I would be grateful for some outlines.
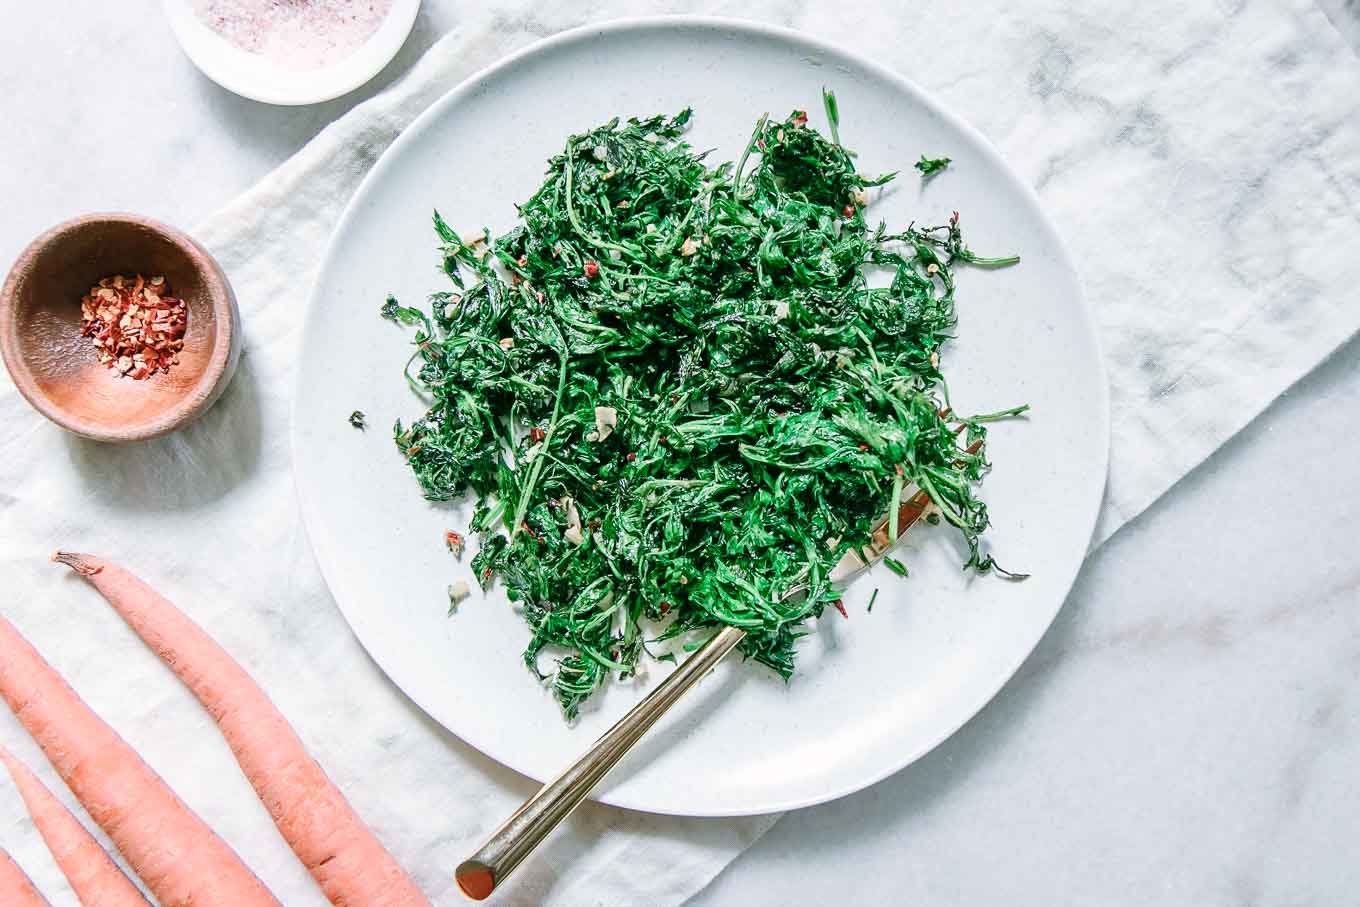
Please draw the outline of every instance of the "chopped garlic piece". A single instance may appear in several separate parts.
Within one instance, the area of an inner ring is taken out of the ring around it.
[[[617,424],[617,412],[614,407],[598,406],[594,408],[596,440],[602,441],[608,438]]]
[[[570,496],[562,497],[561,504],[566,516],[567,526],[563,534],[566,539],[574,545],[582,545],[585,539],[582,530],[582,525],[579,511],[574,501]]]

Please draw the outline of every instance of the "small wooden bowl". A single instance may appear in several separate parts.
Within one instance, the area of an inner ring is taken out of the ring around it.
[[[62,427],[87,438],[113,442],[144,440],[176,430],[205,412],[222,393],[234,373],[240,353],[240,319],[234,295],[221,268],[203,247],[180,231],[148,219],[128,214],[91,214],[62,223],[35,239],[18,258],[0,291],[0,353],[18,389],[38,411]],[[82,335],[81,299],[102,277],[163,275],[171,293],[186,302],[187,324],[179,364],[137,381],[99,363],[91,339]]]

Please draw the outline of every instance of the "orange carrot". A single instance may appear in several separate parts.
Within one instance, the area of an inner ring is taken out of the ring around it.
[[[101,846],[28,768],[5,748],[0,745],[0,760],[8,770],[38,830],[83,907],[148,907],[148,902]]]
[[[5,850],[0,849],[0,902],[7,907],[50,907],[49,903],[38,891],[20,867],[16,864]]]
[[[59,552],[53,557],[86,577],[145,642],[163,659],[212,715],[247,778],[271,814],[282,835],[333,904],[349,907],[428,907],[429,902],[354,811],[317,762],[310,757],[298,735],[248,673],[200,627],[143,581],[117,565],[89,555]]]
[[[9,621],[0,616],[0,692],[86,810],[104,830],[164,907],[227,903],[239,907],[282,907],[230,847],[199,818],[111,727],[101,720]]]

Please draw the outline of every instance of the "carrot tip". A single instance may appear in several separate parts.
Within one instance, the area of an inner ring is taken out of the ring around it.
[[[91,565],[85,560],[85,556],[77,553],[65,552],[59,550],[53,553],[51,561],[67,565],[82,575],[91,576],[102,572],[103,567]]]

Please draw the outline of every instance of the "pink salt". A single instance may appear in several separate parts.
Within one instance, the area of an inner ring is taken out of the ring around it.
[[[376,31],[391,8],[392,0],[194,0],[195,13],[207,26],[239,48],[259,55],[284,68],[302,70],[321,68],[348,57]]]

